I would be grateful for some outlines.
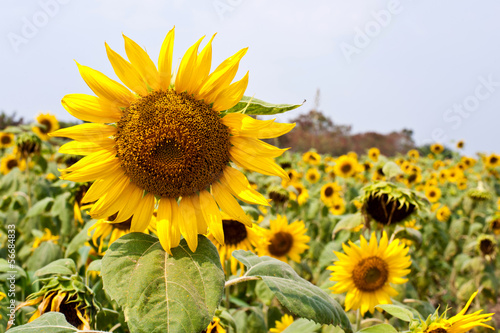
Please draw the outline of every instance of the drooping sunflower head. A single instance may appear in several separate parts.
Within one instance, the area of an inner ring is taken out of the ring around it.
[[[14,143],[14,138],[15,138],[14,134],[5,132],[0,132],[0,148],[7,148],[13,145]]]
[[[264,255],[273,257],[282,261],[287,262],[288,258],[296,262],[300,262],[300,255],[309,248],[308,244],[310,237],[306,234],[307,230],[303,221],[299,220],[288,224],[287,216],[277,215],[276,219],[270,221],[270,229],[262,229],[262,237],[257,249],[260,256]]]
[[[56,117],[50,113],[44,114],[40,113],[36,118],[37,124],[32,127],[32,131],[40,137],[41,139],[46,141],[50,139],[49,134],[59,129],[59,123]]]
[[[415,212],[425,207],[425,200],[421,195],[414,191],[409,189],[400,187],[393,183],[381,181],[366,186],[361,189],[361,195],[355,199],[363,203],[363,212],[379,223],[386,225],[394,224],[403,221],[409,217]]]
[[[477,187],[468,191],[467,192],[467,196],[474,200],[475,201],[487,201],[492,199],[492,195],[484,186],[482,181],[480,181]]]
[[[309,151],[305,153],[304,153],[302,157],[303,161],[311,165],[316,166],[320,164],[321,162],[321,155],[314,151]]]
[[[0,172],[5,175],[7,174],[15,168],[19,168],[22,171],[26,170],[25,169],[26,164],[24,160],[19,160],[15,155],[11,154],[9,154],[2,158],[0,162]]]
[[[442,153],[444,150],[444,148],[442,144],[436,143],[434,145],[433,143],[430,147],[431,152],[437,155],[438,154]]]
[[[350,241],[348,245],[343,244],[344,253],[335,252],[338,259],[333,265],[326,268],[332,271],[330,280],[338,282],[330,288],[334,294],[347,292],[345,300],[346,311],[360,309],[362,316],[368,311],[373,313],[376,305],[392,303],[390,297],[398,294],[390,284],[402,284],[408,280],[403,277],[410,273],[411,260],[408,254],[409,249],[402,244],[397,239],[389,243],[387,234],[384,230],[379,243],[373,231],[369,242],[361,235],[359,246]]]
[[[16,154],[19,159],[26,159],[34,155],[38,155],[41,150],[41,139],[36,135],[32,133],[22,133],[17,137],[15,142],[16,146],[14,149],[14,153]]]
[[[258,120],[232,109],[241,100],[248,82],[248,72],[239,81],[231,83],[237,73],[240,61],[247,51],[243,49],[227,59],[211,72],[212,38],[199,53],[198,50],[203,38],[197,41],[183,56],[174,78],[172,71],[174,28],[167,35],[162,45],[157,66],[137,43],[124,35],[127,61],[106,44],[106,51],[115,73],[125,86],[88,67],[78,65],[82,77],[97,96],[74,94],[65,96],[61,102],[68,112],[82,120],[92,122],[57,131],[54,135],[76,140],[61,146],[63,153],[85,155],[81,160],[66,169],[62,179],[94,182],[84,198],[84,202],[96,201],[89,213],[94,219],[102,219],[116,214],[115,223],[131,220],[132,229],[142,231],[146,229],[154,209],[158,210],[158,235],[163,248],[167,251],[179,244],[182,234],[192,251],[197,249],[198,234],[206,234],[209,228],[219,242],[223,243],[221,210],[240,222],[252,225],[236,199],[253,204],[268,205],[267,200],[251,187],[245,175],[233,167],[231,162],[242,168],[268,175],[275,175],[288,180],[288,174],[273,160],[287,150],[277,148],[259,140],[277,137],[291,130],[295,124],[278,124],[273,120]]]
[[[351,177],[357,173],[358,166],[358,162],[357,159],[352,156],[345,155],[341,155],[336,161],[336,163],[334,167],[335,174],[339,176],[344,178],[348,178]]]
[[[377,162],[380,154],[380,150],[378,148],[374,147],[368,150],[368,156],[372,161]]]
[[[289,199],[290,196],[288,191],[282,187],[278,186],[270,186],[268,191],[268,195],[269,199],[271,199],[273,203],[281,207],[285,205]]]

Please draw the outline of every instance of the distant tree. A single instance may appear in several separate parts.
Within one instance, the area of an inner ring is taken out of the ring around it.
[[[0,130],[2,130],[10,126],[18,126],[24,124],[24,120],[23,117],[19,118],[16,121],[16,112],[15,112],[11,115],[7,115],[3,110],[0,114]]]

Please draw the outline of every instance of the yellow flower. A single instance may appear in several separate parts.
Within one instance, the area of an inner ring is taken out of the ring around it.
[[[410,273],[411,260],[408,254],[409,249],[402,244],[397,239],[389,243],[387,233],[384,231],[379,244],[373,231],[369,242],[361,235],[359,247],[349,240],[349,245],[343,244],[343,249],[345,253],[335,252],[338,259],[333,265],[327,268],[332,271],[330,280],[338,282],[330,288],[334,294],[347,292],[345,300],[346,311],[360,309],[362,316],[368,311],[374,313],[375,305],[392,303],[390,297],[399,294],[390,284],[403,284],[408,280],[402,277]]]
[[[284,314],[279,321],[275,321],[275,327],[270,329],[269,332],[272,333],[280,333],[282,332],[289,326],[294,322],[294,320],[292,316],[287,314]]]
[[[41,139],[46,141],[50,139],[49,134],[59,129],[59,124],[56,117],[49,113],[45,114],[39,114],[36,119],[38,124],[42,126],[33,126],[31,130],[41,138]]]
[[[463,148],[465,143],[463,142],[465,141],[461,140],[457,142],[456,146],[458,149],[462,149]]]
[[[457,184],[457,188],[461,190],[463,190],[467,189],[468,185],[467,187],[467,179],[463,178],[461,179],[459,179],[456,184]]]
[[[441,190],[437,187],[434,186],[430,186],[426,188],[425,193],[425,194],[427,198],[431,203],[435,203],[436,202],[440,199],[441,195]]]
[[[287,171],[288,177],[290,179],[283,179],[281,185],[282,183],[282,187],[286,188],[288,186],[292,183],[297,182],[301,179],[302,176],[301,173],[297,172],[296,170],[291,169]]]
[[[226,333],[226,330],[221,326],[220,322],[220,318],[214,316],[212,321],[204,332],[209,333]]]
[[[7,148],[13,145],[14,143],[14,134],[10,133],[2,132],[0,130],[0,148]]]
[[[22,171],[24,171],[26,167],[26,164],[24,160],[19,160],[15,155],[11,154],[9,154],[2,158],[0,162],[0,172],[5,175],[9,173],[12,170],[17,167]]]
[[[444,149],[443,145],[439,144],[440,143],[436,143],[430,146],[430,150],[435,154],[439,154],[443,152],[444,150]]]
[[[329,210],[333,215],[342,215],[345,211],[345,202],[341,197],[337,197],[333,202]]]
[[[240,81],[231,84],[238,70],[239,62],[248,50],[242,49],[226,60],[210,73],[213,36],[199,54],[200,39],[184,54],[174,79],[172,68],[174,28],[167,35],[161,48],[157,68],[143,48],[124,35],[127,61],[106,44],[107,55],[116,74],[125,86],[86,66],[78,65],[82,77],[97,96],[74,94],[65,96],[61,102],[68,112],[80,119],[91,122],[58,131],[55,135],[76,140],[61,146],[60,153],[87,155],[64,171],[63,179],[81,182],[94,181],[82,202],[97,201],[89,212],[93,219],[102,219],[117,213],[115,222],[131,221],[131,231],[144,231],[150,222],[154,208],[158,210],[158,233],[161,244],[166,251],[178,246],[182,234],[192,252],[197,249],[199,234],[206,234],[209,229],[219,243],[224,243],[221,210],[249,227],[252,223],[236,199],[252,204],[269,205],[264,196],[252,189],[245,175],[232,166],[231,162],[242,168],[288,179],[288,174],[273,160],[287,150],[277,148],[259,140],[277,137],[290,131],[295,124],[278,124],[271,120],[257,120],[242,113],[220,114],[234,106],[241,100],[248,83],[248,71]]]
[[[331,207],[333,203],[339,196],[341,194],[342,188],[339,184],[335,182],[330,182],[332,183],[327,183],[322,186],[320,196],[322,201],[326,206]]]
[[[57,244],[60,237],[61,236],[54,235],[53,236],[50,230],[51,229],[45,228],[44,231],[44,235],[41,237],[36,237],[34,242],[32,246],[32,249],[35,249],[39,247],[42,242],[51,242],[55,244]]]
[[[303,161],[307,163],[315,166],[320,164],[321,162],[321,155],[313,151],[309,151],[309,152],[304,153],[302,157]]]
[[[357,159],[356,159],[351,156],[345,155],[341,155],[336,161],[336,163],[334,167],[335,174],[341,177],[346,178],[352,177],[352,176],[356,174],[358,166],[358,164]]]
[[[481,314],[482,310],[480,310],[470,314],[465,314],[473,300],[477,294],[477,290],[470,298],[464,308],[456,315],[448,319],[444,317],[440,317],[437,321],[431,323],[423,332],[426,333],[462,333],[469,332],[473,327],[480,326],[492,329],[493,330],[494,328],[483,323],[490,320],[495,313]]]
[[[418,150],[414,149],[410,150],[407,153],[408,156],[413,159],[418,159],[420,155],[419,154]]]
[[[225,244],[220,244],[209,232],[208,237],[216,247],[219,253],[222,267],[226,272],[226,262],[230,262],[230,270],[233,275],[237,274],[238,265],[242,276],[244,272],[244,265],[235,259],[232,255],[233,251],[238,250],[253,251],[257,247],[259,242],[262,237],[262,228],[255,224],[251,228],[239,222],[230,218],[224,214],[222,219]]]
[[[449,169],[447,175],[447,180],[450,182],[455,183],[461,179],[465,178],[464,177],[463,172],[460,170],[456,168],[451,168],[453,169]]]
[[[494,168],[500,165],[500,158],[499,156],[495,154],[492,154],[485,158],[485,164],[487,168]]]
[[[285,262],[287,262],[287,257],[296,262],[300,262],[300,255],[310,247],[306,244],[310,241],[310,237],[306,235],[307,230],[303,221],[299,220],[289,224],[286,216],[277,215],[276,219],[270,221],[270,229],[263,229],[262,232],[263,235],[257,249],[259,256],[270,256]]]
[[[321,176],[319,172],[316,168],[311,168],[307,170],[305,178],[311,183],[313,184],[318,182],[320,180]]]
[[[370,148],[368,152],[368,156],[372,161],[377,162],[380,154],[380,150],[378,148],[374,147],[372,148]]]
[[[295,189],[295,191],[291,191],[289,192],[290,196],[290,200],[298,201],[297,202],[300,207],[301,206],[306,203],[309,197],[309,193],[307,189],[305,188],[303,184],[298,182],[298,183],[291,184]]]
[[[447,205],[446,207],[446,205],[443,206],[437,210],[436,215],[436,219],[437,217],[438,221],[444,222],[448,221],[451,215],[451,212]]]

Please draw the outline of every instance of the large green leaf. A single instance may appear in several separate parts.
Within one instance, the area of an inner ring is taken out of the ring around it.
[[[254,98],[247,96],[243,96],[240,102],[225,112],[232,113],[240,111],[245,109],[244,113],[250,115],[271,115],[281,113],[295,109],[301,106],[303,104],[276,104],[270,103]]]
[[[9,333],[61,333],[78,332],[78,329],[67,322],[64,314],[57,312],[49,312],[44,314],[32,322],[24,325],[19,326],[15,326],[8,330]]]
[[[122,307],[131,332],[173,332],[186,333],[199,332],[207,328],[223,295],[224,285],[224,276],[217,250],[207,238],[199,235],[197,252],[190,251],[185,240],[181,241],[179,246],[173,249],[171,255],[164,251],[156,237],[141,233],[130,233],[115,241],[106,252],[102,262],[102,272],[104,289]]]
[[[328,324],[339,325],[347,332],[352,332],[350,323],[344,311],[337,302],[321,289],[302,278],[288,265],[279,260],[267,256],[259,257],[249,251],[238,250],[233,252],[233,256],[245,265],[247,270],[244,276],[257,276],[261,278],[273,292],[282,305],[290,311],[301,317],[309,319],[321,324]]]
[[[90,238],[88,234],[88,229],[97,221],[93,220],[90,220],[92,221],[87,222],[82,230],[72,239],[67,248],[65,253],[65,257],[69,257],[72,254],[78,251]]]
[[[52,275],[57,274],[70,276],[76,273],[76,266],[73,260],[68,258],[60,259],[52,262],[36,271],[35,276]]]

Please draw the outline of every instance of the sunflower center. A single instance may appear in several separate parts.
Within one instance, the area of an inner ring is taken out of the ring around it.
[[[434,191],[430,191],[429,194],[430,197],[432,198],[436,196],[436,192]]]
[[[343,164],[340,169],[344,173],[348,173],[350,172],[352,168],[351,164],[347,163],[345,164]]]
[[[247,238],[247,231],[245,225],[235,220],[222,220],[223,224],[224,240],[226,245],[236,245],[241,242]]]
[[[81,326],[83,323],[77,314],[77,310],[76,307],[78,303],[76,302],[71,302],[71,300],[67,299],[60,304],[59,312],[61,312],[65,317],[68,322],[69,323],[74,326],[77,327]]]
[[[43,119],[39,122],[41,125],[45,125],[42,127],[40,127],[40,131],[44,134],[51,132],[52,126],[51,122],[47,119]]]
[[[326,188],[324,193],[326,197],[330,197],[332,196],[334,192],[332,188],[333,187],[328,187]]]
[[[353,271],[352,275],[354,283],[358,289],[362,291],[369,292],[377,290],[381,288],[386,282],[388,278],[388,266],[386,262],[379,257],[373,256],[362,260],[357,264]]]
[[[490,158],[490,163],[492,164],[496,164],[498,162],[498,158],[494,156]]]
[[[271,254],[275,256],[283,256],[287,254],[293,245],[293,237],[290,233],[284,232],[276,232],[271,239],[269,244],[268,249]]]
[[[5,145],[10,144],[12,141],[10,136],[6,135],[5,135],[1,137],[1,143]]]
[[[489,239],[484,239],[480,241],[480,248],[481,252],[485,255],[488,255],[493,253],[495,249],[493,242]]]
[[[176,198],[180,196],[188,196],[205,189],[212,183],[221,177],[224,167],[230,162],[229,153],[230,142],[228,128],[220,122],[219,113],[213,110],[206,104],[185,93],[177,93],[172,90],[154,92],[137,100],[124,110],[124,114],[117,124],[118,130],[115,139],[117,146],[117,155],[124,170],[133,183],[154,195],[170,198]]]
[[[9,160],[8,160],[6,165],[8,170],[12,170],[13,168],[18,166],[18,161],[15,159],[11,159]]]

